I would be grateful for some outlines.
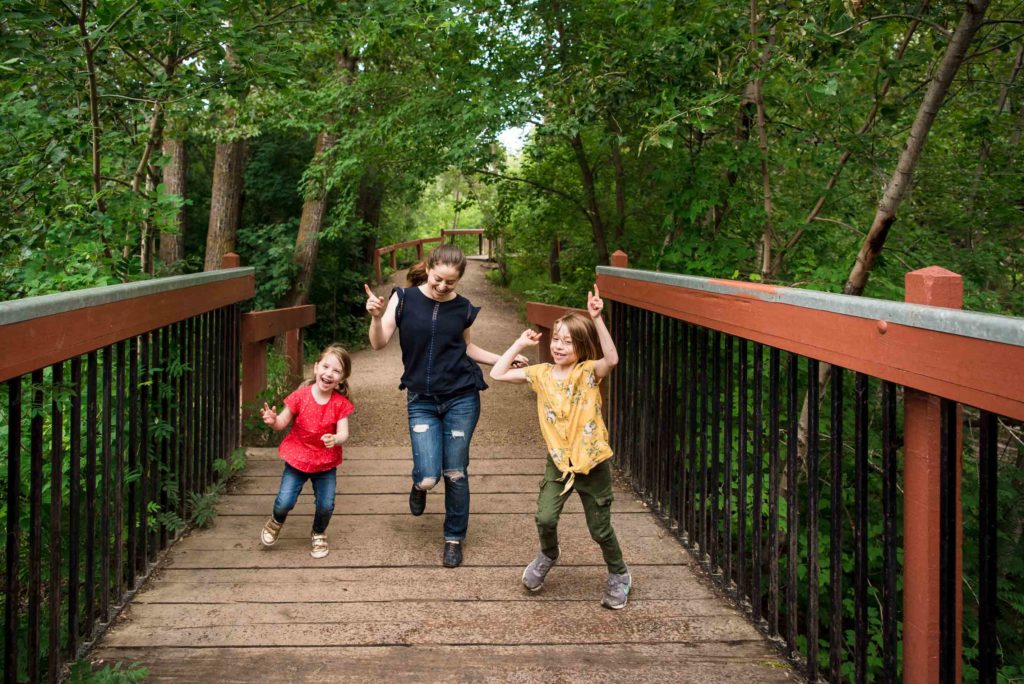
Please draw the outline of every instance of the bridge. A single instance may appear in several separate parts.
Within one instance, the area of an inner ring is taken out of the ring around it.
[[[544,453],[529,392],[495,383],[486,393],[470,466],[473,497],[465,564],[454,570],[440,567],[442,496],[433,493],[421,519],[406,512],[409,461],[398,348],[354,355],[352,439],[346,447],[328,558],[314,561],[307,552],[312,500],[307,491],[274,549],[261,548],[257,537],[275,493],[281,465],[273,449],[247,448],[247,466],[222,487],[243,434],[238,416],[257,395],[266,340],[284,334],[293,357],[301,347],[298,328],[312,320],[309,309],[240,313],[254,289],[252,269],[237,268],[0,304],[0,375],[6,419],[4,681],[59,681],[64,664],[79,657],[143,664],[152,681],[576,681],[868,681],[959,681],[965,666],[994,682],[1000,630],[996,488],[1002,453],[1020,439],[1024,407],[1024,322],[958,311],[958,276],[935,268],[907,275],[907,304],[633,270],[622,253],[596,273],[622,360],[608,384],[606,405],[619,476],[612,516],[636,584],[628,607],[618,613],[599,608],[604,567],[574,499],[563,519],[563,556],[540,595],[525,595],[518,576],[537,548],[532,513]],[[500,352],[522,330],[512,302],[488,284],[472,262],[462,287],[483,310],[473,340]],[[221,491],[216,518],[208,529],[180,526],[210,492]],[[527,318],[545,333],[561,308],[530,304]],[[963,517],[977,516],[976,558],[964,556]],[[885,519],[868,520],[868,497],[880,499]],[[970,572],[978,596],[963,596],[961,576]],[[963,648],[968,619],[977,637]]]

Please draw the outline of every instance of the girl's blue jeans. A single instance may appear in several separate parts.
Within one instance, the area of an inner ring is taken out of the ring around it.
[[[409,425],[413,454],[412,484],[419,490],[431,490],[443,476],[445,483],[445,504],[444,537],[446,541],[460,541],[465,538],[468,525],[470,497],[468,470],[470,442],[480,415],[480,397],[477,391],[451,396],[436,396],[420,395],[410,391],[407,398]]]
[[[273,518],[282,524],[295,505],[306,480],[311,480],[315,499],[315,510],[312,529],[312,534],[324,534],[333,513],[335,500],[337,468],[319,472],[307,473],[285,463],[280,486],[273,508]]]

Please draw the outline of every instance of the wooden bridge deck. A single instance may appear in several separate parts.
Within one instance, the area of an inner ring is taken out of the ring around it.
[[[410,463],[403,395],[396,390],[401,361],[396,344],[383,353],[361,352],[354,355],[352,439],[340,470],[335,514],[328,531],[332,553],[320,561],[308,556],[313,497],[307,487],[274,548],[262,548],[257,538],[279,484],[281,466],[274,449],[250,449],[250,465],[221,503],[212,529],[193,532],[174,545],[164,562],[97,646],[93,658],[141,663],[149,669],[149,681],[217,682],[408,681],[604,681],[781,682],[797,679],[756,630],[693,571],[690,556],[627,489],[618,487],[612,518],[635,582],[628,607],[612,612],[599,605],[606,573],[599,549],[589,538],[577,496],[573,495],[560,524],[562,555],[542,591],[532,596],[521,587],[519,575],[538,547],[532,513],[544,459],[530,391],[522,387],[496,386],[484,393],[483,415],[474,440],[470,467],[473,504],[463,567],[441,568],[443,496],[439,488],[428,497],[427,513],[416,519],[407,512]],[[513,306],[488,287],[476,265],[469,266],[462,291],[485,308],[474,328],[474,342],[499,352],[521,331]]]

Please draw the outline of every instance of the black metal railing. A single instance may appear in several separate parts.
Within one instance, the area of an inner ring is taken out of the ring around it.
[[[825,376],[820,361],[631,305],[612,302],[611,329],[622,360],[609,389],[611,432],[619,466],[637,491],[758,626],[804,669],[808,681],[895,681],[902,676],[901,644],[904,582],[902,560],[903,386],[833,366]],[[1018,570],[1001,570],[997,557],[999,471],[1013,460],[997,457],[997,449],[1015,449],[1020,461],[1020,423],[943,399],[941,591],[941,682],[955,681],[955,640],[966,630],[964,666],[977,681],[995,682],[997,669],[1021,658],[999,641],[1020,628],[1022,611],[1011,612],[1000,598],[999,580]],[[978,588],[977,597],[964,598],[965,628],[956,622],[957,505],[956,459],[964,458],[964,497],[977,479],[977,506],[965,506],[965,524],[979,536],[964,545],[964,583]],[[978,437],[965,433],[961,453],[957,436],[962,424],[978,427]],[[1022,547],[1018,536],[1001,558],[1018,558]]]
[[[226,458],[239,442],[239,306],[233,303],[175,321],[173,311],[167,324],[10,378],[0,385],[1,427],[6,433],[2,462],[5,577],[4,586],[4,682],[59,680],[63,664],[80,656],[129,599],[187,520],[190,495],[200,494],[218,479],[218,459]],[[190,305],[202,311],[202,302]]]

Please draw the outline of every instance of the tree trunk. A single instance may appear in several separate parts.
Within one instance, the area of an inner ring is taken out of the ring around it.
[[[314,276],[319,244],[319,235],[323,227],[327,206],[327,191],[319,190],[314,198],[307,199],[304,203],[298,231],[293,259],[299,269],[291,288],[281,300],[281,306],[285,307],[302,305],[308,303],[309,290]],[[324,131],[317,136],[312,164],[336,143],[336,138]]]
[[[908,137],[875,215],[870,229],[860,249],[843,291],[847,295],[861,295],[865,289],[871,270],[883,248],[888,234],[896,218],[896,212],[907,192],[929,131],[974,36],[981,24],[990,0],[973,0],[968,3],[948,45],[935,76],[931,81],[913,122]],[[807,426],[808,406],[805,394],[800,420],[798,439],[801,461],[805,460],[807,448]],[[830,375],[831,365],[821,364],[819,368],[819,383],[822,399]]]
[[[626,203],[624,181],[624,172],[621,154],[620,144],[617,135],[613,134],[611,141],[611,160],[614,171],[615,187],[616,211],[615,236],[620,243],[624,235],[625,219],[626,212],[625,207]]]
[[[587,214],[588,219],[591,223],[594,241],[599,263],[606,265],[610,262],[605,235],[605,229],[601,216],[597,196],[593,171],[587,159],[580,133],[578,132],[572,137],[570,142],[576,157],[580,171],[586,200]]]
[[[216,145],[209,221],[204,264],[204,271],[219,270],[223,255],[234,250],[239,220],[244,168],[247,154],[247,141],[243,139],[230,142],[220,143]]]
[[[551,283],[560,283],[561,279],[559,258],[560,256],[560,240],[556,237],[552,241],[549,256],[549,278]]]
[[[363,260],[368,267],[372,267],[377,241],[377,231],[379,227],[383,197],[383,189],[378,181],[374,170],[368,169],[364,174],[360,182],[356,202],[355,211],[357,219],[368,228],[363,243]]]
[[[806,231],[806,227],[816,220],[825,204],[829,193],[835,186],[846,164],[852,156],[851,150],[845,150],[841,156],[835,170],[826,185],[824,191],[818,198],[815,204],[805,219],[804,224],[777,253],[769,273],[769,278],[773,279],[777,277],[787,252],[798,243]],[[857,132],[858,136],[867,133],[873,126],[879,112],[881,103],[891,87],[894,78],[890,75],[883,83],[875,99],[872,107],[865,121]],[[920,23],[920,19],[914,19],[910,24],[904,37],[896,53],[894,62],[902,59],[909,44]],[[917,11],[917,17],[923,16],[930,4],[930,0],[922,0]]]
[[[888,234],[896,218],[896,213],[910,186],[914,172],[930,129],[971,42],[982,22],[990,0],[972,0],[966,3],[965,10],[955,30],[938,69],[930,84],[913,122],[908,138],[877,210],[871,226],[859,252],[843,290],[843,294],[860,295],[865,288],[872,268],[883,248]]]
[[[187,160],[185,142],[181,139],[165,139],[163,145],[163,153],[170,159],[163,169],[163,181],[167,195],[174,195],[184,199],[186,191]],[[176,233],[161,232],[159,254],[161,261],[168,266],[172,266],[184,259],[184,249],[186,229],[186,212],[184,206],[179,209],[176,219]]]
[[[761,256],[760,272],[763,280],[769,276],[772,253],[773,231],[772,219],[773,205],[768,159],[769,150],[767,137],[765,108],[762,93],[762,83],[761,72],[765,67],[770,55],[770,49],[773,42],[770,36],[765,45],[760,56],[757,76],[748,85],[748,98],[755,108],[755,125],[758,136],[758,144],[761,154],[760,164],[763,192],[763,206],[765,214],[760,248]],[[757,0],[751,0],[749,21],[750,25],[752,51],[756,45],[759,21]],[[773,29],[770,35],[774,35]]]

